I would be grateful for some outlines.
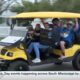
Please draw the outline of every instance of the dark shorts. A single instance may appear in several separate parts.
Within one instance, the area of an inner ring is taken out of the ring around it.
[[[67,48],[71,46],[72,44],[70,42],[66,41],[64,41],[65,43],[65,47]]]
[[[64,41],[65,43],[65,48],[67,48],[71,46],[73,44],[71,43],[70,42],[65,40],[62,38],[61,37],[60,41]]]
[[[72,44],[67,41],[61,40],[62,41],[66,42],[65,43],[65,48],[69,48]],[[60,42],[58,42],[58,45],[57,43],[56,48],[59,48],[60,50]]]

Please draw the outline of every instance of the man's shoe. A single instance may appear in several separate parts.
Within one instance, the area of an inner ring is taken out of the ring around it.
[[[40,63],[42,61],[38,58],[35,59],[31,61],[34,63]]]
[[[58,59],[62,60],[67,57],[64,56],[59,57]]]

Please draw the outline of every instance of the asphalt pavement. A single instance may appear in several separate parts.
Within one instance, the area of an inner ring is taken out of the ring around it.
[[[70,62],[65,62],[67,63],[63,63],[62,65],[55,65],[54,63],[50,64],[45,64],[37,66],[30,66],[30,70],[33,71],[75,71],[73,68],[72,63]]]

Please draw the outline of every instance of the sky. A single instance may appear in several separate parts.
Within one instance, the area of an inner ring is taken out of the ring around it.
[[[33,2],[35,1],[33,0],[28,0]]]
[[[36,0],[27,0],[33,2]],[[39,1],[41,0],[37,0]]]
[[[36,0],[30,0],[28,1],[34,2]],[[37,0],[39,1],[41,0]]]
[[[25,0],[28,1],[34,2],[36,0]],[[54,1],[55,2],[57,0],[50,0],[51,2]],[[19,2],[21,2],[21,0],[16,0]],[[39,1],[41,0],[37,0]]]
[[[34,2],[36,0],[25,0],[28,1]],[[19,2],[21,2],[21,0],[16,0]],[[38,0],[38,1],[39,1],[40,0]]]
[[[36,0],[25,0],[28,1],[34,2]],[[22,0],[16,0],[20,2]],[[52,1],[53,1],[53,0],[49,0]],[[39,1],[41,0],[37,0]],[[55,1],[57,0],[54,0]]]

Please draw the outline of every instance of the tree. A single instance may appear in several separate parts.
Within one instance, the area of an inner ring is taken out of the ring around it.
[[[33,3],[25,0],[22,0],[22,5],[16,4],[16,6],[14,4],[13,7],[11,7],[11,11],[19,12],[18,13],[26,11],[26,12],[31,12],[31,11],[66,11],[66,12],[80,12],[80,0],[40,0],[39,2],[38,0],[35,0],[35,2]],[[51,3],[52,2],[52,3]],[[23,6],[22,5],[23,5]],[[14,6],[15,6],[15,7]]]
[[[23,0],[22,3],[24,7],[24,11],[29,11],[27,12],[34,11],[33,8],[34,10],[33,3],[25,0]]]
[[[8,9],[13,2],[17,0],[0,0],[0,14],[1,14]]]
[[[17,12],[18,13],[26,11],[33,11],[34,7],[33,8],[33,3],[25,0],[22,0],[22,5],[18,3],[12,5],[10,9],[12,12]]]
[[[68,3],[71,3],[71,0],[57,0],[53,5],[54,10],[59,11],[66,11],[70,9],[70,5],[73,5]]]
[[[80,14],[80,0],[75,0],[77,1],[74,0],[74,4],[75,3],[73,7],[72,11],[77,12],[79,12]]]
[[[53,9],[56,11],[61,11],[74,12],[80,12],[80,0],[57,0],[53,5]]]
[[[50,0],[41,0],[38,7],[39,11],[52,11],[52,6],[50,2]]]
[[[24,7],[18,4],[13,4],[15,5],[11,6],[10,10],[13,12],[15,12],[19,13],[24,12]]]
[[[36,1],[34,3],[24,0],[22,0],[22,5],[24,6],[21,6],[17,4],[15,5],[17,6],[13,5],[10,10],[16,12],[17,11],[17,13],[27,11],[27,12],[36,11],[48,11],[52,10],[52,6],[50,2],[50,0],[42,0],[38,2],[38,0],[34,0]],[[19,7],[21,7],[21,11],[20,12]],[[16,10],[16,9],[17,9],[18,10]]]

